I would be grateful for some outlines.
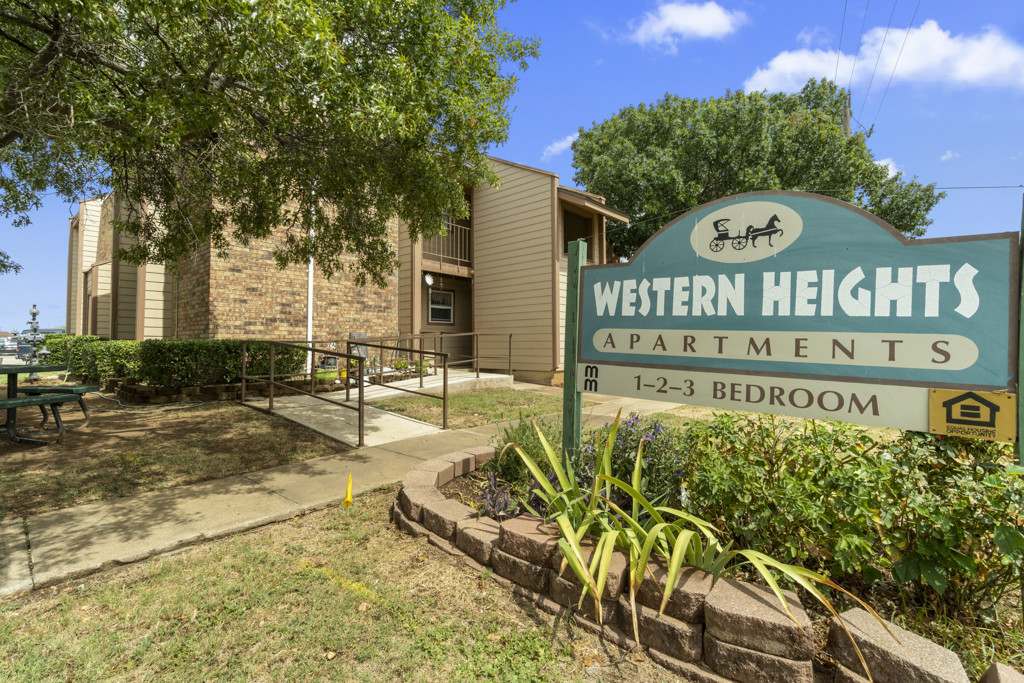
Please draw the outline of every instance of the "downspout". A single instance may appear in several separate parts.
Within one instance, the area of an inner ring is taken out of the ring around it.
[[[307,272],[307,316],[306,339],[310,345],[310,349],[307,353],[305,369],[306,373],[312,374],[313,370],[313,353],[312,349],[313,341],[313,304],[314,282],[314,260],[312,254],[309,260]],[[314,202],[311,210],[312,218],[309,230],[309,237],[311,244],[314,237],[314,230],[313,223],[315,222],[316,206],[314,189]]]
[[[314,262],[312,256],[308,262],[307,285],[307,315],[306,338],[312,348],[313,341],[313,301],[314,279]],[[312,367],[313,353],[311,348],[307,353],[306,366],[306,373],[312,373]],[[312,228],[310,234],[312,238]]]

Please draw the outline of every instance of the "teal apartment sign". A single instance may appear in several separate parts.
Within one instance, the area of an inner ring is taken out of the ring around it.
[[[821,196],[794,192],[759,192],[730,197],[697,208],[663,227],[626,263],[584,267],[581,274],[577,390],[711,406],[928,431],[930,388],[940,387],[965,391],[1016,392],[1019,272],[1018,233],[911,241],[872,215],[851,205]]]

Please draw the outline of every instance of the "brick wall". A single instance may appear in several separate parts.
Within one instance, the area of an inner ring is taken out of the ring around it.
[[[181,263],[181,273],[177,284],[176,307],[176,321],[167,338],[196,339],[210,338],[210,287],[211,279],[210,266],[212,257],[210,244],[206,244],[189,258]]]
[[[209,248],[189,261],[182,270],[179,312],[179,338],[250,338],[303,340],[307,337],[307,266],[298,264],[279,270],[272,253],[285,232],[282,228],[270,238],[253,242],[247,247],[235,244],[229,247],[225,258],[212,254]],[[339,271],[329,281],[317,270],[314,277],[314,337],[320,340],[345,340],[351,332],[366,332],[370,337],[396,334],[398,329],[397,308],[397,274],[388,277],[388,286],[383,290],[371,285],[359,288],[350,274]],[[397,244],[397,227],[393,237]],[[354,256],[345,262],[354,263]]]

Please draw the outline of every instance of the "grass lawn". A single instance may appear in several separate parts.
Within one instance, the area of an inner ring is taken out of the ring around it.
[[[40,378],[57,377],[63,376],[67,373],[58,371],[59,372],[47,372],[37,373]],[[8,375],[6,374],[0,374],[0,386],[6,386]],[[27,375],[19,376],[18,384],[20,386],[23,380]],[[5,398],[6,394],[4,394]]]
[[[81,415],[76,409],[67,413],[65,422],[73,429],[67,432],[62,443],[40,447],[11,443],[0,437],[0,519],[8,515],[27,515],[102,499],[118,497],[243,473],[345,451],[350,448],[280,417],[268,415],[234,403],[210,403],[182,410],[160,410],[160,406],[144,406],[122,409],[114,403],[92,396],[87,398],[91,410],[118,409],[126,412],[95,412],[88,428],[74,429]],[[23,409],[18,422],[34,423],[39,415]]]
[[[678,680],[642,655],[629,655],[549,615],[423,541],[401,534],[387,520],[398,489],[392,487],[361,495],[349,509],[331,509],[17,598],[0,598],[0,679],[12,681],[182,680],[349,680],[500,681],[561,680],[647,681]]]
[[[449,394],[449,428],[458,429],[474,427],[490,423],[562,412],[562,397],[525,391],[507,390],[496,390]],[[442,403],[440,399],[417,396],[384,399],[373,403],[373,407],[400,414],[432,424],[440,425],[442,421]]]

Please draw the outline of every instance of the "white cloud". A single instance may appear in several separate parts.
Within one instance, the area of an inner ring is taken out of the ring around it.
[[[899,171],[894,160],[890,158],[886,158],[875,161],[878,165],[886,167],[888,173],[888,177],[894,177],[897,173]]]
[[[851,81],[855,84],[866,84],[875,72],[875,83],[882,87],[896,66],[893,81],[920,84],[946,84],[970,87],[978,86],[1024,88],[1024,46],[991,26],[979,33],[954,35],[942,29],[935,20],[927,20],[920,27],[907,30],[890,30],[887,39],[883,27],[873,28],[864,34],[856,61],[853,54],[838,54],[838,83],[843,84]],[[804,49],[781,52],[765,66],[758,69],[744,84],[744,90],[795,91],[811,77],[836,77],[837,51]]]
[[[655,45],[670,54],[675,54],[679,40],[696,39],[720,39],[736,31],[747,19],[747,15],[741,11],[728,11],[712,0],[701,4],[682,2],[665,2],[659,6],[656,13],[648,12],[638,26],[635,21],[630,24],[631,32],[628,39],[642,45]]]
[[[797,41],[806,47],[810,47],[814,45],[821,45],[826,44],[829,40],[829,35],[827,30],[823,27],[818,26],[811,28],[805,28],[797,35]]]
[[[960,157],[960,154],[952,150],[948,150],[940,157],[940,161],[948,161]]]
[[[559,155],[568,149],[571,145],[578,137],[578,133],[574,133],[552,143],[545,148],[540,159],[544,161],[550,160],[553,157]]]

